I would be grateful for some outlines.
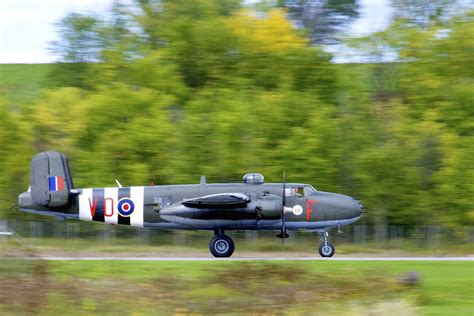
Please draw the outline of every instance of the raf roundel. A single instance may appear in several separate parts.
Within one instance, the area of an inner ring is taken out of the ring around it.
[[[303,213],[303,209],[302,206],[298,205],[296,205],[292,208],[293,214],[297,215],[301,215]]]
[[[118,205],[118,211],[121,216],[125,217],[129,217],[133,212],[135,208],[135,206],[133,202],[130,198],[123,198],[119,200]]]

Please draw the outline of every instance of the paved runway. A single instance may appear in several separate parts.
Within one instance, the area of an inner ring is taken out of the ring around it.
[[[330,258],[312,257],[282,258],[284,257],[270,258],[261,258],[257,257],[241,258],[235,258],[191,257],[187,258],[183,257],[40,257],[39,259],[54,261],[103,261],[107,260],[118,261],[470,261],[474,262],[474,257],[336,257]]]

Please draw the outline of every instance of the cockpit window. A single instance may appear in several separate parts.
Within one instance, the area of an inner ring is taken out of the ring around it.
[[[301,197],[305,196],[305,189],[302,185],[301,187],[289,187],[285,189],[285,195],[288,196],[292,196]]]
[[[295,190],[295,195],[298,197],[303,197],[304,195],[304,187],[296,187]]]
[[[304,192],[305,196],[309,196],[316,192],[316,189],[310,185],[308,185],[304,187]]]

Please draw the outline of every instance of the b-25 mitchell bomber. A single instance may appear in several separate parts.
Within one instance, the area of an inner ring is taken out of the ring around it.
[[[207,183],[204,176],[198,184],[122,187],[117,180],[117,187],[75,189],[66,156],[56,151],[46,151],[35,155],[31,162],[31,181],[29,190],[20,194],[18,204],[21,211],[44,215],[49,215],[61,219],[74,219],[161,229],[207,230],[215,232],[208,247],[214,257],[230,257],[234,251],[234,241],[225,234],[225,230],[279,230],[277,237],[284,239],[288,237],[287,230],[304,230],[321,234],[321,243],[318,251],[322,257],[332,257],[335,252],[335,246],[328,241],[328,229],[336,228],[353,223],[361,217],[363,206],[359,201],[344,195],[319,191],[309,184],[289,183],[265,183],[263,175],[254,172],[244,175],[242,183]]]

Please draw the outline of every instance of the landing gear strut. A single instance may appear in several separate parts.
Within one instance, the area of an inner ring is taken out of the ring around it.
[[[323,257],[331,257],[333,256],[335,252],[335,248],[333,244],[329,243],[328,240],[329,235],[327,231],[324,231],[321,238],[322,242],[319,247],[319,254]]]
[[[216,229],[214,232],[215,236],[211,240],[209,246],[210,251],[214,257],[230,257],[233,253],[235,248],[233,240],[229,236],[225,235],[223,229]]]

